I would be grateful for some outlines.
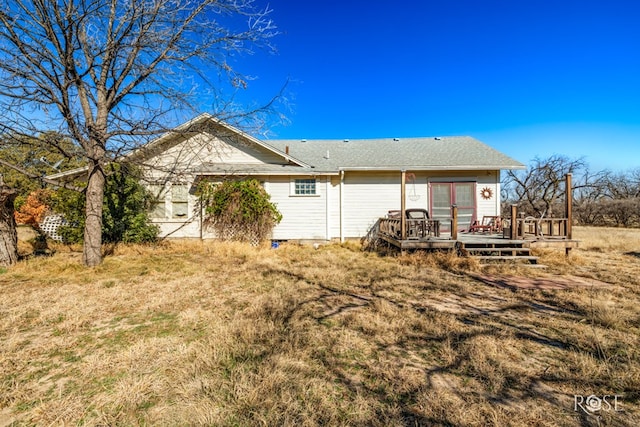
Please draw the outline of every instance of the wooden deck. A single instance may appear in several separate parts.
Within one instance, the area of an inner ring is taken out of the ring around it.
[[[572,248],[578,248],[579,241],[570,239],[563,232],[567,227],[557,226],[554,233],[553,227],[547,228],[543,225],[537,224],[533,227],[525,227],[523,222],[518,222],[517,238],[512,238],[511,230],[499,232],[483,232],[479,233],[463,232],[444,233],[440,231],[440,221],[428,220],[422,225],[412,220],[406,220],[404,238],[399,219],[381,218],[378,223],[377,237],[402,251],[409,250],[457,250],[466,255],[479,257],[486,260],[499,258],[505,260],[511,258],[521,260],[529,260],[533,262],[535,258],[529,254],[531,248],[551,248],[564,249],[567,255]],[[563,224],[567,219],[550,219],[546,220],[550,224]],[[546,235],[539,230],[548,231]]]
[[[362,240],[369,243],[383,241],[401,250],[417,250],[455,249],[464,254],[486,258],[494,257],[534,258],[529,254],[530,248],[553,248],[564,249],[567,256],[571,249],[578,247],[579,241],[572,239],[572,174],[567,174],[565,178],[565,206],[563,218],[526,216],[524,212],[519,213],[517,205],[511,204],[510,214],[506,218],[498,215],[480,218],[467,225],[466,232],[458,232],[458,208],[455,204],[451,206],[451,217],[440,220],[429,219],[428,211],[421,209],[406,209],[406,170],[401,173],[401,189],[400,210],[388,210],[387,217],[379,219]],[[410,211],[424,211],[425,215],[418,220]]]
[[[454,249],[459,243],[465,246],[469,244],[480,243],[489,245],[494,244],[511,244],[526,245],[532,248],[547,248],[570,249],[578,247],[580,241],[574,240],[549,238],[549,239],[542,238],[516,239],[505,238],[502,234],[477,234],[459,233],[456,239],[452,239],[450,235],[444,235],[437,237],[410,238],[404,240],[381,233],[377,236],[392,245],[402,249]]]

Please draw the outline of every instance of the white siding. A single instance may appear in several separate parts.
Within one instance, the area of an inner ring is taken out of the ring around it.
[[[401,172],[359,172],[347,171],[344,178],[342,215],[344,238],[357,238],[365,235],[378,218],[383,217],[391,210],[400,210],[401,199]],[[406,207],[429,209],[430,205],[428,186],[428,181],[445,182],[475,182],[478,195],[476,193],[477,215],[480,219],[484,215],[499,215],[499,175],[494,171],[471,172],[467,171],[443,171],[441,172],[419,172],[407,174],[406,195]],[[335,193],[331,200],[330,219],[332,238],[340,237],[340,177],[333,177],[331,188]],[[494,192],[491,200],[485,200],[480,197],[479,192],[484,187],[488,187]]]
[[[309,179],[308,176],[290,177],[271,177],[269,181],[268,190],[271,196],[271,201],[275,203],[283,217],[281,223],[276,226],[273,233],[273,239],[283,240],[304,239],[323,240],[327,238],[326,233],[327,186],[325,177],[317,177],[316,187],[318,195],[308,196],[297,196],[291,194],[291,183],[294,178]]]
[[[371,173],[363,172],[346,172],[344,178],[343,213],[344,229],[344,238],[352,238],[364,236],[380,217],[385,216],[389,210],[400,209],[400,195],[401,191],[400,178],[400,173],[388,172]]]
[[[147,173],[157,177],[162,177],[167,174],[180,175],[180,171],[193,168],[205,163],[244,164],[278,163],[283,162],[283,158],[275,154],[259,147],[246,145],[226,138],[224,140],[207,133],[203,133],[188,138],[168,148],[158,155],[146,161]]]
[[[340,233],[341,220],[340,213],[340,176],[330,176],[329,199],[329,216],[330,234],[329,238],[340,238]]]
[[[163,238],[200,238],[200,223],[198,217],[193,217],[186,221],[178,220],[152,220],[152,223],[158,225],[160,229],[159,236]]]
[[[500,215],[500,193],[499,176],[496,172],[492,172],[489,174],[488,172],[478,176],[478,179],[476,189],[477,211],[476,215],[478,220],[482,220],[482,216],[493,216]],[[489,199],[484,199],[481,195],[481,193],[484,188],[488,188],[492,193],[492,197]]]
[[[408,172],[406,182],[406,208],[412,208],[429,209],[428,186],[428,174],[425,172],[415,172],[412,177]],[[399,186],[401,181],[400,173],[398,173],[397,180]],[[398,197],[398,209],[399,209],[400,200]]]
[[[145,162],[145,181],[154,185],[166,185],[168,190],[165,195],[165,205],[167,218],[153,218],[153,223],[160,225],[160,237],[201,237],[199,215],[193,215],[198,200],[193,194],[193,185],[195,177],[186,171],[198,167],[204,163],[247,164],[275,163],[283,161],[282,157],[265,149],[246,142],[240,138],[219,138],[209,133],[204,132],[184,139],[172,145],[168,145],[165,150]],[[188,217],[183,220],[172,218],[171,184],[183,184],[188,186],[190,193],[188,199]],[[204,230],[203,237],[212,237],[212,233]]]

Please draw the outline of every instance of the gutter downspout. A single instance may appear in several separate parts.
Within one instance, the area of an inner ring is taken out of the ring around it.
[[[343,243],[345,242],[344,231],[344,216],[343,212],[344,200],[344,170],[340,170],[340,174],[339,209],[340,231],[340,242]]]

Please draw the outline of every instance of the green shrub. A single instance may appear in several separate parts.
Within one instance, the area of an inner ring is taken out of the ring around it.
[[[153,197],[139,182],[137,170],[127,165],[111,165],[106,181],[103,208],[102,238],[104,243],[148,243],[156,241],[159,230],[157,226],[149,222],[148,209]],[[60,227],[58,233],[65,243],[79,243],[83,241],[83,236],[85,220],[85,193],[79,193],[68,190],[60,189],[54,198],[53,207],[55,211],[64,215],[67,224]]]
[[[273,229],[281,220],[282,216],[274,204],[270,200],[270,196],[256,178],[246,180],[228,180],[221,183],[202,183],[198,189],[201,204],[204,209],[204,224],[213,228],[218,238],[226,240],[248,241],[255,245],[269,237]]]

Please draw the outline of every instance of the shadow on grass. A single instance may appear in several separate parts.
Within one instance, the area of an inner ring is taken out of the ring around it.
[[[335,350],[329,349],[314,356],[330,374],[334,382],[347,390],[349,399],[364,399],[381,409],[367,422],[374,425],[457,425],[478,422],[483,425],[515,424],[524,426],[546,417],[561,425],[601,425],[602,419],[576,412],[573,406],[574,394],[599,394],[614,389],[637,402],[635,390],[629,382],[622,390],[619,384],[602,375],[585,376],[583,371],[562,365],[587,355],[603,363],[599,349],[581,345],[579,341],[571,337],[572,332],[558,325],[545,326],[539,317],[556,317],[566,324],[581,321],[588,313],[579,304],[553,297],[553,292],[527,292],[515,297],[518,301],[512,303],[513,293],[505,290],[493,290],[493,296],[483,293],[475,296],[495,299],[493,308],[480,308],[462,305],[460,313],[445,313],[451,324],[427,331],[411,326],[395,337],[380,338],[343,316],[363,316],[384,317],[377,304],[388,304],[406,313],[406,318],[436,317],[443,314],[415,298],[407,300],[389,297],[385,292],[394,291],[391,284],[370,280],[361,286],[345,284],[330,284],[287,269],[272,268],[264,274],[284,277],[295,282],[301,282],[318,291],[315,295],[296,300],[282,319],[286,330],[295,329],[291,321],[295,316],[310,316],[331,335],[331,328],[348,328],[374,345],[373,359],[356,360],[346,359]],[[539,366],[518,368],[509,358],[510,348],[500,348],[504,336],[506,345],[518,344],[513,354],[527,358],[537,359],[538,354],[526,355],[532,350],[546,354],[535,361]],[[422,371],[422,380],[413,383],[402,379],[402,368]],[[604,419],[607,425],[626,425],[629,421],[618,414],[608,413]],[[465,417],[463,408],[448,407],[457,401],[476,408],[478,415]],[[481,348],[484,341],[498,347],[494,350]],[[442,388],[443,377],[452,380],[451,386]],[[431,297],[422,287],[422,298]]]

